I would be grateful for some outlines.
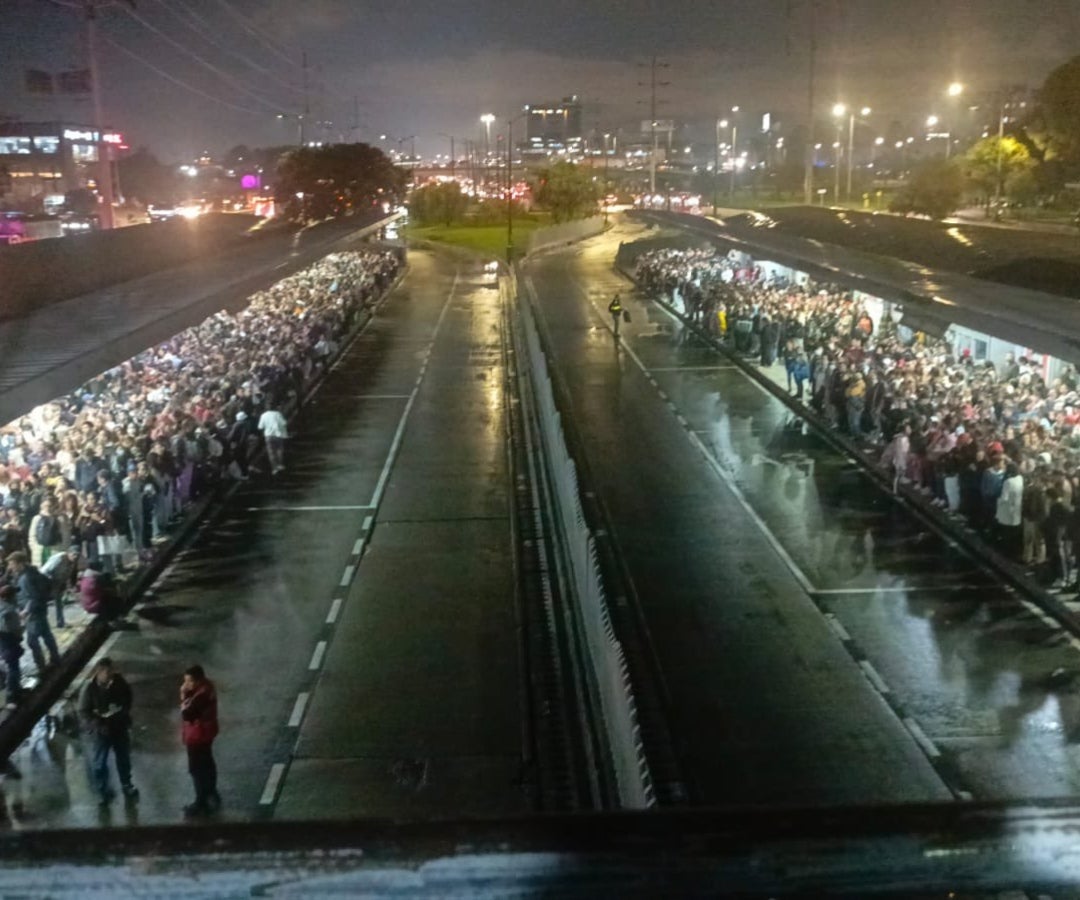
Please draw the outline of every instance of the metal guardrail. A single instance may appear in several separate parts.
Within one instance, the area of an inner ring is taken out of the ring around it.
[[[620,805],[625,808],[640,809],[656,806],[656,796],[641,734],[629,671],[623,650],[612,627],[594,539],[587,524],[582,507],[575,464],[568,450],[544,353],[530,303],[516,292],[516,277],[511,273],[511,292],[520,298],[517,305],[535,398],[546,465],[554,491],[556,520],[562,533],[572,590],[584,631],[612,760]]]

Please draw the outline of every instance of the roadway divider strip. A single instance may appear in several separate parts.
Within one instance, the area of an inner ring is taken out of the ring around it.
[[[587,525],[582,508],[575,463],[568,450],[548,371],[547,359],[542,349],[530,302],[526,298],[518,307],[539,422],[544,460],[554,488],[555,518],[561,531],[568,554],[569,581],[583,626],[613,764],[619,802],[622,807],[638,809],[653,807],[657,802],[639,725],[635,699],[625,655],[612,627],[594,539]]]

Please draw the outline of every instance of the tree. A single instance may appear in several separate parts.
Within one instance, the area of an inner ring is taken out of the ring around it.
[[[367,144],[355,143],[295,149],[284,155],[278,164],[276,196],[283,201],[287,217],[297,220],[318,219],[346,215],[353,211],[369,208],[379,202],[399,202],[404,193],[406,173],[394,165],[382,151]]]
[[[1035,119],[1033,127],[1048,159],[1059,158],[1074,163],[1080,163],[1080,56],[1076,56],[1052,71],[1038,92]]]
[[[437,184],[430,184],[413,191],[409,200],[410,217],[420,225],[430,225],[441,224],[448,227],[454,224],[458,224],[463,220],[469,200],[456,181]]]
[[[963,191],[963,174],[959,165],[950,160],[932,159],[913,169],[910,179],[898,193],[890,205],[890,209],[897,212],[926,215],[936,218],[944,218],[958,207]]]
[[[179,187],[175,169],[162,163],[145,147],[141,147],[133,153],[117,161],[118,178],[122,191],[127,197],[136,199],[144,205],[156,201],[160,202],[174,200]]]
[[[533,194],[537,203],[550,211],[556,223],[587,217],[597,211],[597,186],[590,173],[569,162],[559,162],[540,172],[533,188]]]
[[[968,182],[980,192],[989,204],[992,196],[1004,191],[1006,185],[1012,183],[1021,175],[1037,166],[1027,147],[1014,137],[1008,136],[1000,138],[995,135],[984,139],[975,144],[964,157],[964,172]]]

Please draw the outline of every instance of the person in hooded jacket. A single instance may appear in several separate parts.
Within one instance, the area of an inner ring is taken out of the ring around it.
[[[219,731],[216,691],[213,682],[208,679],[202,666],[194,664],[185,671],[180,691],[181,737],[187,752],[189,773],[192,779],[195,792],[195,801],[183,810],[187,816],[201,816],[212,812],[220,807],[221,799],[217,789],[217,772],[212,750],[213,742]]]

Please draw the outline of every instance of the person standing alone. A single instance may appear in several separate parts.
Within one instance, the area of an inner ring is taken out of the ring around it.
[[[258,427],[265,437],[268,460],[271,468],[271,474],[275,475],[284,470],[284,442],[288,437],[287,421],[271,400],[259,418]]]
[[[132,691],[125,679],[114,669],[111,659],[103,656],[95,666],[80,698],[79,709],[81,719],[91,741],[90,771],[93,784],[104,806],[115,796],[109,785],[108,759],[109,751],[113,751],[117,772],[124,795],[130,801],[138,800],[139,794],[131,779],[130,742]]]
[[[193,665],[185,671],[180,691],[180,706],[182,739],[187,751],[189,773],[192,779],[195,792],[195,802],[185,807],[184,813],[189,816],[207,815],[220,807],[221,799],[217,789],[217,772],[211,746],[218,733],[217,701],[215,688],[200,665]]]

